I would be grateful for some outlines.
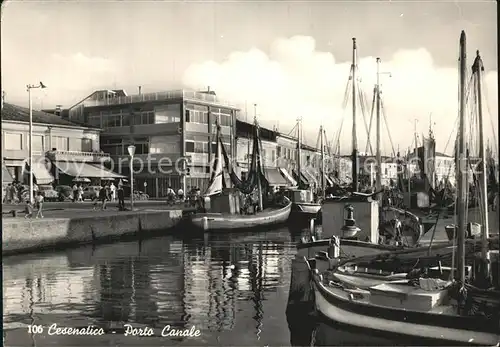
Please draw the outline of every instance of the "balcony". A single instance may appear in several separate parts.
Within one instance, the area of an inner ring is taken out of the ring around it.
[[[125,96],[104,99],[102,100],[86,100],[83,102],[86,107],[101,106],[118,105],[136,103],[151,101],[164,101],[178,99],[183,99],[189,101],[200,102],[200,101],[208,104],[212,104],[216,106],[224,106],[232,108],[236,108],[236,106],[226,101],[218,99],[215,95],[192,91],[180,90],[175,91],[159,92]]]
[[[111,160],[109,153],[88,152],[74,151],[56,150],[54,151],[48,151],[46,154],[47,158],[54,161],[66,161],[87,162],[106,162]]]

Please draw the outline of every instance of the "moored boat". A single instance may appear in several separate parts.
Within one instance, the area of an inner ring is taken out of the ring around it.
[[[190,222],[192,225],[205,231],[228,231],[258,228],[271,226],[285,223],[289,217],[292,203],[287,199],[282,205],[266,209],[258,213],[249,215],[241,214],[217,213],[199,213],[195,214],[190,217]]]
[[[220,127],[217,121],[216,144],[216,154],[209,186],[205,192],[204,197],[203,210],[187,216],[187,226],[204,231],[232,231],[268,227],[286,222],[290,214],[292,204],[289,199],[284,196],[272,196],[268,194],[271,190],[263,171],[261,161],[261,144],[259,136],[259,128],[255,119],[255,131],[254,136],[251,169],[250,173],[245,181],[241,181],[232,170],[220,133]],[[235,188],[227,188],[224,177],[224,163]],[[268,198],[264,202],[264,197]]]
[[[463,30],[460,39],[460,132],[458,138],[458,158],[461,165],[457,165],[458,188],[457,201],[457,227],[453,229],[455,245],[442,250],[442,254],[416,254],[414,250],[348,260],[343,262],[336,259],[327,259],[318,263],[314,258],[306,262],[310,268],[316,308],[322,316],[334,323],[355,327],[361,335],[376,332],[390,337],[403,336],[427,344],[468,345],[481,345],[498,346],[500,342],[500,298],[498,238],[489,238],[486,182],[484,161],[480,174],[479,187],[481,191],[483,213],[479,240],[473,240],[473,248],[469,247],[466,228],[467,214],[467,158],[465,107],[466,59],[465,34]],[[479,53],[472,68],[476,79],[476,87],[480,88],[480,74],[482,64]],[[481,110],[479,106],[479,124],[481,124]],[[480,158],[484,156],[480,146]],[[339,253],[334,249],[329,253]],[[482,130],[480,125],[480,139]]]

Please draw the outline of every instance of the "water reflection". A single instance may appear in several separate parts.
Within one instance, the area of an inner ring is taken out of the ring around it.
[[[290,278],[290,264],[296,248],[287,229],[263,234],[232,234],[201,240],[182,240],[170,237],[76,249],[53,255],[24,255],[3,259],[4,279],[4,338],[7,345],[88,345],[92,343],[111,345],[140,345],[141,340],[111,333],[111,329],[127,323],[158,328],[157,335],[165,325],[183,329],[195,325],[201,332],[201,338],[168,339],[160,337],[148,338],[147,344],[170,345],[288,345],[290,340],[285,314]],[[40,324],[47,327],[52,323],[73,327],[84,327],[90,324],[106,327],[108,334],[102,337],[31,335],[27,334],[27,324]]]

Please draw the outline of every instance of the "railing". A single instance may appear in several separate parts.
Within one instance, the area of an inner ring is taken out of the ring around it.
[[[101,100],[85,100],[83,103],[86,107],[97,106],[116,105],[134,103],[148,101],[153,101],[177,99],[182,99],[182,98],[190,100],[202,101],[230,107],[235,107],[235,105],[223,100],[218,99],[215,95],[193,91],[179,90],[174,91],[147,93],[135,95],[108,98]]]
[[[54,160],[68,160],[91,161],[96,161],[109,160],[111,159],[110,154],[106,153],[94,152],[70,151],[62,150],[56,150],[54,151],[48,151],[46,155],[50,158]]]

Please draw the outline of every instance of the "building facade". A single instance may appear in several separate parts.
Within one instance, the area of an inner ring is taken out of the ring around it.
[[[235,131],[235,120],[239,109],[217,98],[214,92],[195,92],[183,90],[133,95],[127,95],[123,90],[106,90],[95,92],[62,114],[70,120],[77,120],[103,129],[101,136],[101,149],[112,157],[110,169],[129,177],[131,166],[134,171],[134,180],[138,190],[143,190],[153,197],[165,197],[168,188],[188,190],[195,187],[206,188],[210,177],[211,165],[214,158],[216,123],[216,118],[221,126],[221,133],[228,155],[235,157],[234,135]],[[135,147],[135,154],[132,167],[127,149],[132,143]]]
[[[80,163],[79,168],[85,171],[85,163],[93,163],[97,164],[108,161],[109,155],[100,152],[100,129],[75,123],[52,114],[33,110],[33,128],[32,132],[33,160],[33,170],[35,181],[39,184],[57,183],[60,163],[64,162],[64,169],[71,166],[66,163]],[[26,177],[26,164],[29,158],[29,109],[4,102],[1,112],[2,118],[2,156],[5,167],[14,180],[28,184]],[[98,166],[92,166],[96,168],[93,172],[97,170]],[[50,163],[55,165],[46,165]]]

